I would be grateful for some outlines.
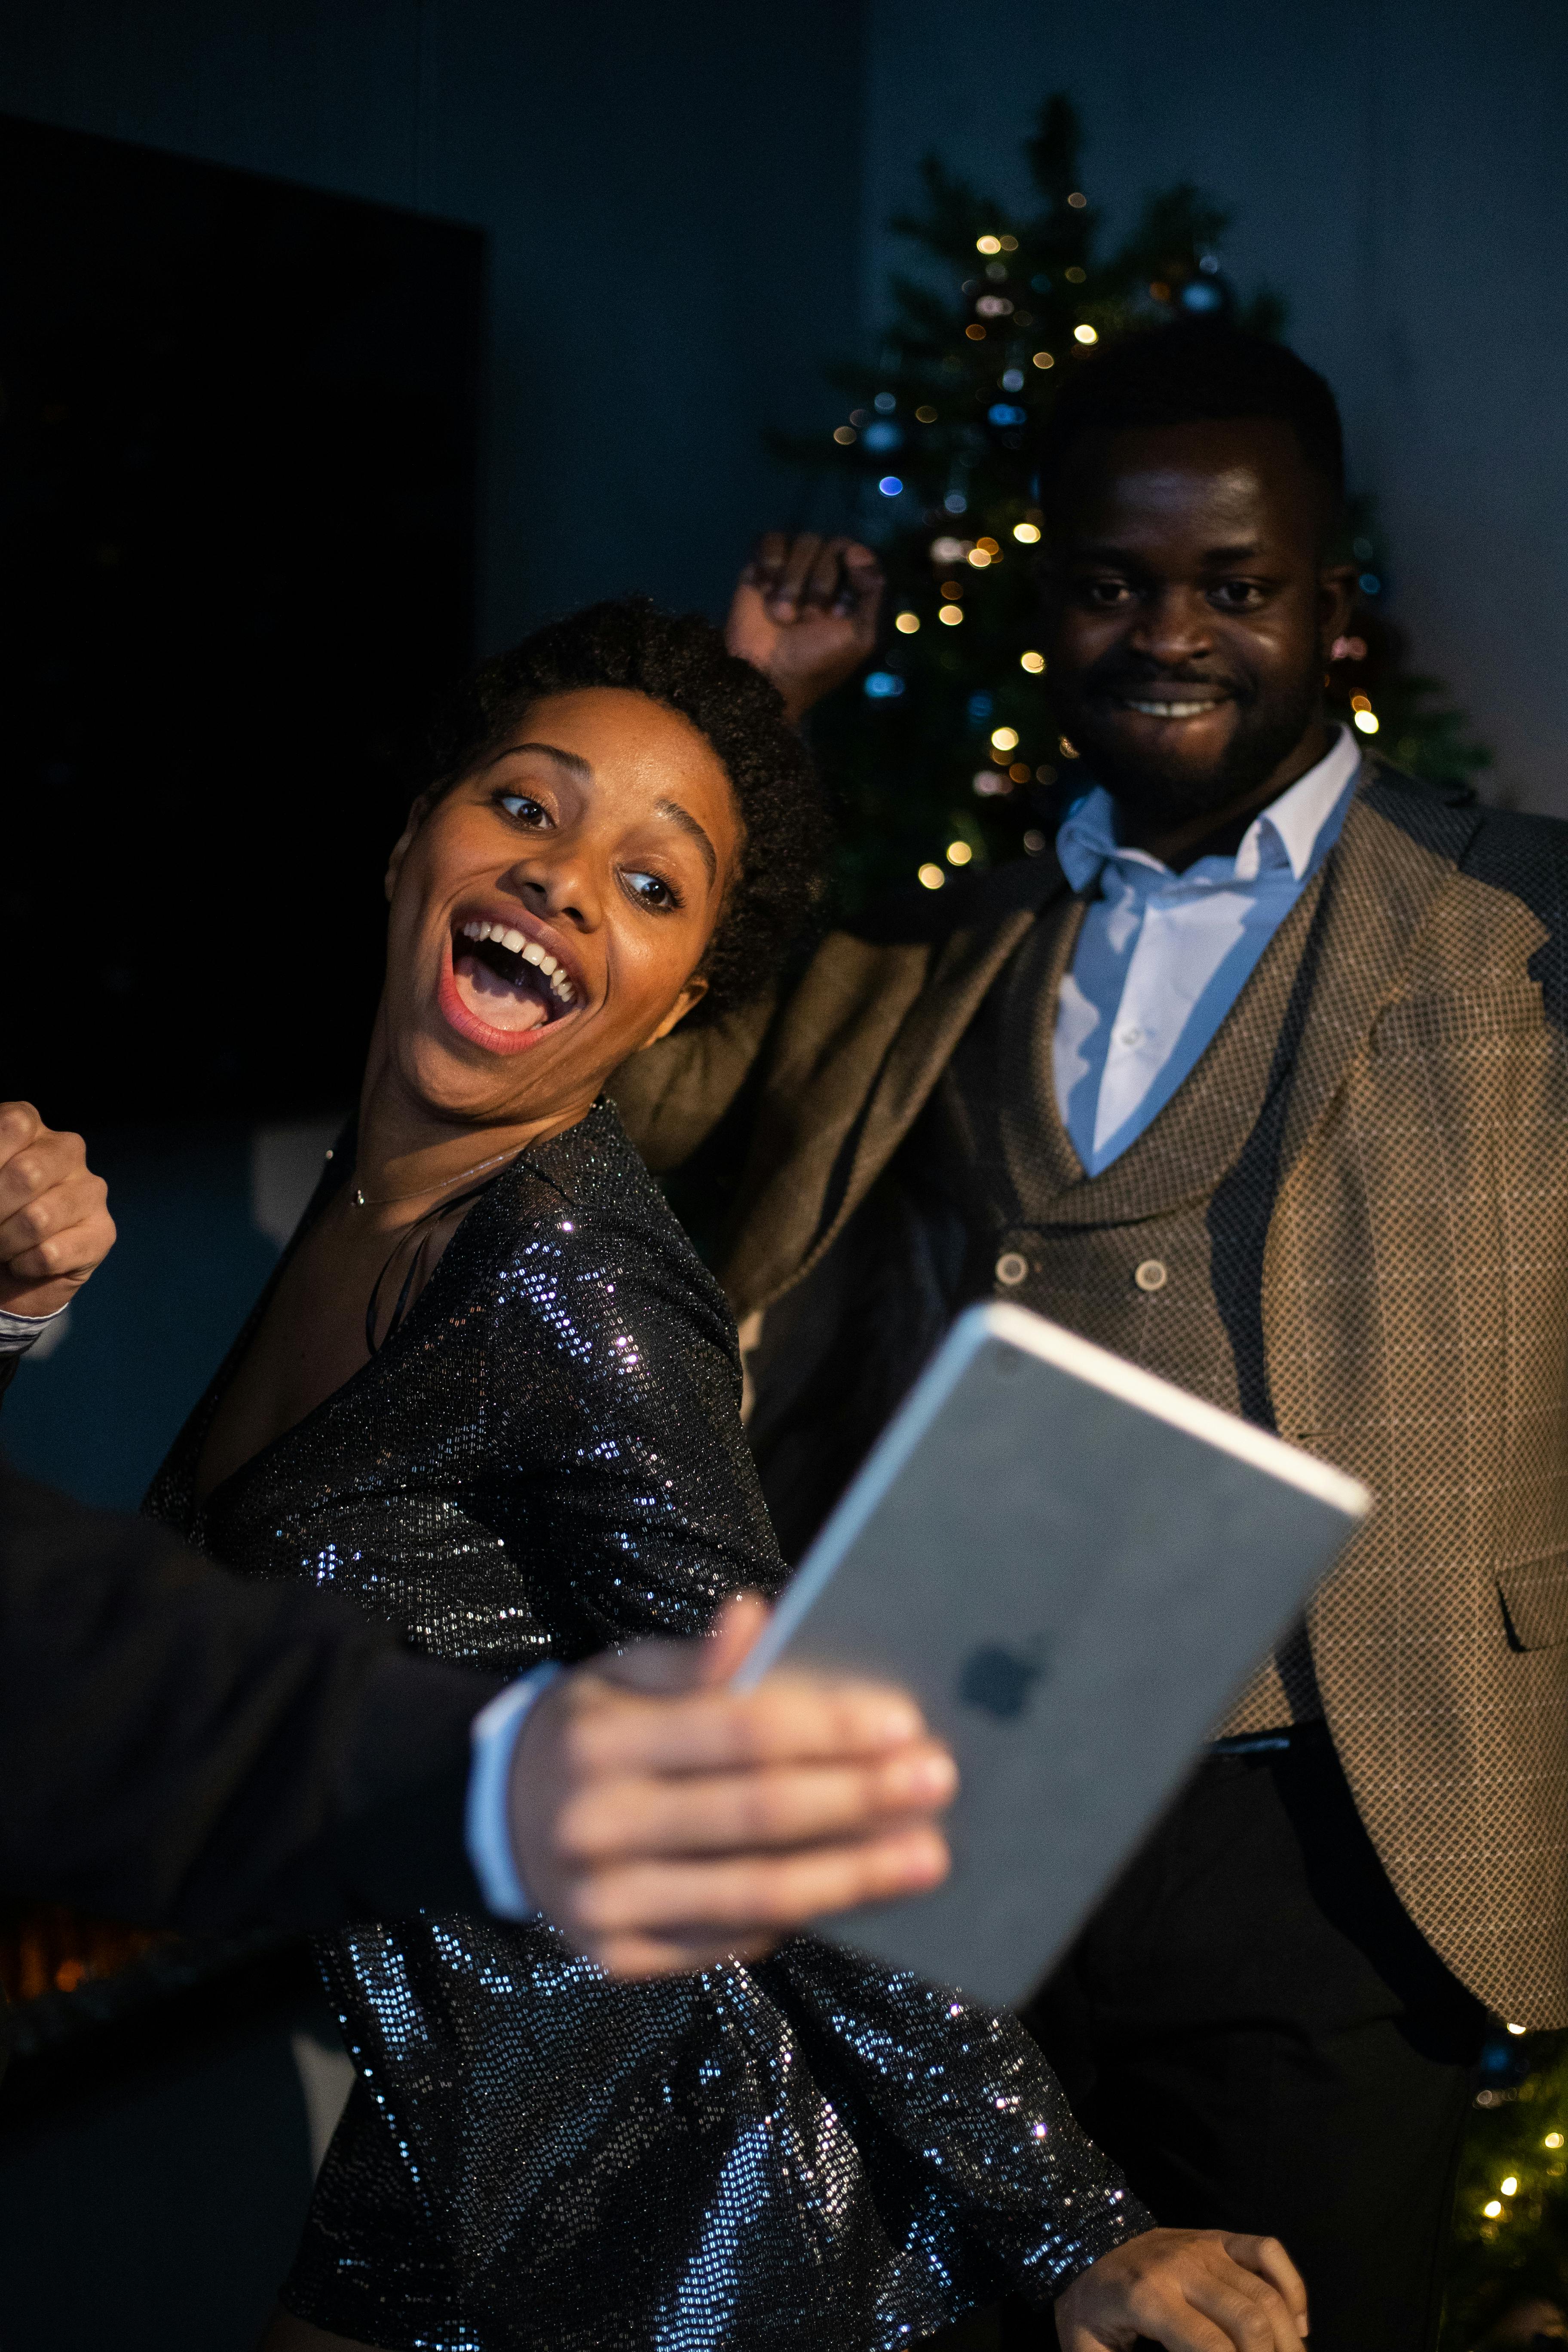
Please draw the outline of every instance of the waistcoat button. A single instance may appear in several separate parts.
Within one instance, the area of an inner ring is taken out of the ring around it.
[[[1005,1286],[1016,1286],[1026,1279],[1029,1270],[1027,1260],[1017,1251],[1006,1251],[1001,1255],[995,1264],[994,1272],[996,1280]]]
[[[1166,1265],[1161,1260],[1151,1258],[1140,1263],[1135,1270],[1133,1278],[1138,1287],[1147,1293],[1156,1292],[1164,1286],[1168,1277]]]

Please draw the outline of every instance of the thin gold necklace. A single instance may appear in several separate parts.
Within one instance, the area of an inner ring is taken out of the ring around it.
[[[464,1170],[446,1180],[407,1194],[380,1197],[367,1197],[356,1181],[351,1192],[351,1206],[356,1209],[399,1204],[415,1200],[432,1197],[517,1155],[526,1146],[519,1145]]]

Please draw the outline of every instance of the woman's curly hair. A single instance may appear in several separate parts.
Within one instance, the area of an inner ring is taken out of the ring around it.
[[[829,831],[825,800],[805,747],[785,718],[781,696],[757,669],[727,651],[721,632],[700,614],[672,615],[641,596],[605,601],[546,625],[478,669],[455,695],[431,739],[435,790],[444,792],[499,746],[539,700],[554,694],[604,686],[634,690],[682,715],[706,737],[731,782],[742,829],[740,864],[700,969],[709,991],[689,1018],[710,1017],[762,993],[793,940],[805,929],[820,897]]]

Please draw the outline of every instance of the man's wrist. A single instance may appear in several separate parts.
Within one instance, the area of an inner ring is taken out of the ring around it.
[[[521,1920],[536,1916],[537,1906],[530,1899],[519,1868],[512,1835],[510,1785],[517,1744],[532,1706],[564,1669],[556,1662],[545,1662],[502,1690],[474,1719],[470,1728],[471,1762],[465,1812],[465,1845],[489,1908],[501,1917]]]

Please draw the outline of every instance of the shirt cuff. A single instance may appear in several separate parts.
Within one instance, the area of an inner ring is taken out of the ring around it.
[[[69,1301],[67,1305],[45,1317],[31,1317],[0,1308],[0,1355],[19,1354],[28,1349],[47,1327],[68,1311]]]
[[[489,1910],[502,1917],[520,1920],[536,1916],[538,1906],[531,1901],[520,1876],[513,1849],[509,1801],[511,1762],[519,1738],[531,1706],[563,1670],[558,1662],[545,1662],[504,1689],[474,1719],[470,1728],[471,1759],[465,1813],[465,1840],[468,1854]]]

